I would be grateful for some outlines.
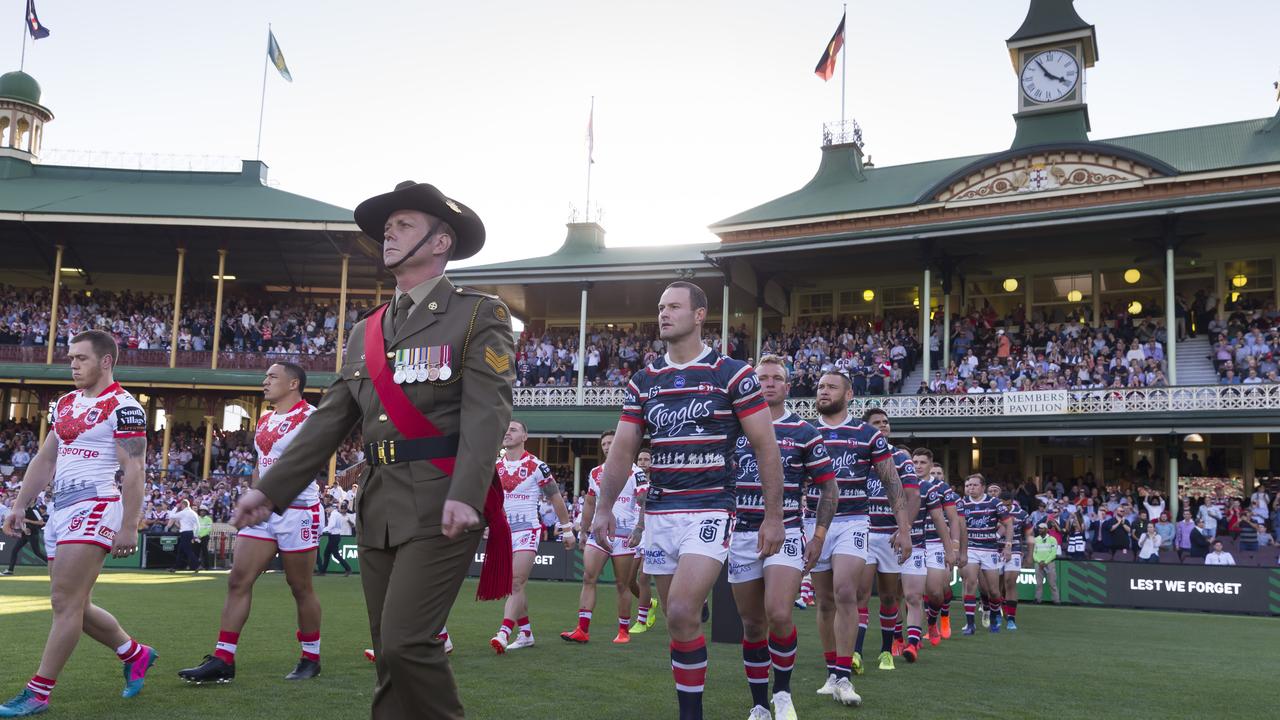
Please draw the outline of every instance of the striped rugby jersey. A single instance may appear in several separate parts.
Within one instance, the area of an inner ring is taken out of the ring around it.
[[[783,495],[783,521],[786,528],[800,528],[801,502],[805,486],[814,487],[835,478],[831,461],[821,437],[811,425],[792,412],[787,412],[784,416],[772,421],[782,460],[784,488]],[[764,513],[764,503],[756,456],[752,447],[744,435],[737,439],[736,463],[737,517],[734,532],[757,532]]]
[[[1030,517],[1015,499],[1007,510],[1008,514],[1012,519],[1012,552],[1019,553],[1025,551],[1024,542],[1026,532],[1030,525]]]
[[[923,527],[925,542],[940,542],[941,538],[938,534],[938,530],[927,510],[926,493],[937,493],[939,500],[939,505],[944,511],[948,507],[955,507],[960,498],[947,482],[930,477],[921,478],[920,486],[921,502],[921,518],[919,522]],[[913,543],[915,534],[913,527]]]
[[[720,511],[735,512],[733,454],[739,437],[743,435],[740,419],[767,409],[754,368],[745,363],[725,356],[705,346],[697,359],[685,365],[674,365],[666,354],[632,377],[625,390],[621,420],[641,425],[651,436],[652,462],[649,472],[650,487],[645,505],[645,513]]]
[[[868,472],[867,487],[869,522],[869,532],[879,534],[891,534],[897,530],[897,521],[883,485],[875,468],[871,467]],[[919,481],[910,452],[902,448],[893,448],[892,453],[894,461],[903,489],[919,489]]]
[[[892,449],[882,434],[872,425],[847,413],[845,417],[838,425],[827,425],[820,417],[813,421],[815,429],[820,433],[832,462],[834,472],[840,489],[836,517],[867,516],[867,477],[874,463],[890,457]],[[815,508],[821,492],[817,487],[811,487],[808,492],[809,505]]]
[[[1009,516],[1008,511],[1003,508],[998,498],[992,498],[984,494],[980,499],[974,500],[965,495],[957,506],[962,512],[968,533],[968,547],[972,549],[989,550],[997,550],[997,535],[1000,523]]]

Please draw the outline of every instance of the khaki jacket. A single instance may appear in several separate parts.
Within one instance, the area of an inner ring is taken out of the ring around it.
[[[412,402],[443,433],[460,435],[454,474],[448,477],[428,460],[367,467],[361,479],[356,508],[358,543],[373,548],[395,547],[412,539],[440,535],[444,500],[465,501],[481,514],[502,440],[512,414],[512,385],[515,373],[514,342],[508,310],[498,297],[455,286],[446,278],[441,278],[422,307],[416,307],[394,338],[390,330],[391,307],[384,314],[384,334],[387,350],[446,345],[450,346],[452,376],[446,381],[405,383],[400,386]],[[403,439],[385,413],[366,370],[365,319],[360,320],[350,332],[341,372],[277,463],[261,476],[258,486],[278,508],[285,508],[325,465],[352,429],[359,423],[363,443]],[[391,358],[388,371],[395,369]]]

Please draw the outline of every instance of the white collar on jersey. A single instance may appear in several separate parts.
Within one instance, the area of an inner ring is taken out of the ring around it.
[[[704,342],[701,346],[701,348],[694,359],[688,363],[680,364],[673,362],[668,353],[664,353],[664,359],[668,367],[676,369],[682,369],[686,368],[702,359],[706,355],[710,349]]]
[[[853,417],[850,411],[846,411],[846,415],[842,421],[834,425],[830,425],[826,423],[825,419],[819,416],[819,422],[823,427],[830,428],[834,428],[846,425],[851,424]]]

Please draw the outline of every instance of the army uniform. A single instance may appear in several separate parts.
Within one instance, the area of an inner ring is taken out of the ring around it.
[[[452,540],[441,534],[445,499],[462,501],[482,513],[494,473],[494,461],[511,418],[514,371],[514,342],[508,310],[498,297],[455,286],[442,275],[422,285],[435,284],[393,323],[396,301],[358,321],[350,334],[340,375],[280,460],[261,478],[258,487],[278,507],[283,507],[320,469],[358,423],[368,463],[355,506],[360,567],[378,669],[371,716],[377,719],[463,717],[463,710],[442,642],[437,639],[480,541],[483,528],[473,528]],[[386,373],[396,368],[396,382],[413,406],[443,434],[428,441],[405,441],[374,388],[368,354],[385,352]],[[366,324],[381,316],[385,350],[366,348]],[[430,377],[423,377],[425,362],[411,379],[402,367],[404,358],[434,362]],[[452,475],[428,459],[412,459],[411,446],[433,458],[454,458]],[[428,213],[448,215],[432,206]]]

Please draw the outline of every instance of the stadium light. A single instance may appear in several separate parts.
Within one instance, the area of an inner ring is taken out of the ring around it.
[[[1233,287],[1238,288],[1246,287],[1248,280],[1247,276],[1242,273],[1240,273],[1233,276],[1231,280]]]
[[[862,292],[862,297],[864,301],[869,303],[873,301],[875,297],[875,292],[871,289],[867,289]]]
[[[1005,291],[1011,293],[1016,291],[1019,287],[1019,283],[1017,279],[1010,276],[1003,281],[1002,286]]]
[[[1141,272],[1135,268],[1130,268],[1124,272],[1123,277],[1126,283],[1131,284],[1135,284],[1141,280]]]
[[[1240,294],[1238,291],[1233,291],[1230,296],[1232,304],[1239,300]]]
[[[67,267],[65,266],[61,268],[61,273],[74,274],[83,274],[83,268],[71,267]]]
[[[1143,309],[1142,304],[1138,301],[1134,300],[1129,304],[1128,309],[1129,314],[1133,315],[1137,315],[1141,313]]]
[[[1205,441],[1202,435],[1198,433],[1193,433],[1185,436],[1183,441],[1189,443],[1201,443],[1205,442]]]
[[[1068,292],[1067,297],[1068,301],[1073,303],[1077,303],[1081,301],[1083,297],[1083,295],[1081,291],[1073,289]]]
[[[917,308],[921,307],[920,306],[920,298],[916,296],[913,300],[913,306]]]
[[[215,280],[221,279],[227,281],[236,280],[236,275],[224,275],[220,276],[214,273],[211,277]]]

